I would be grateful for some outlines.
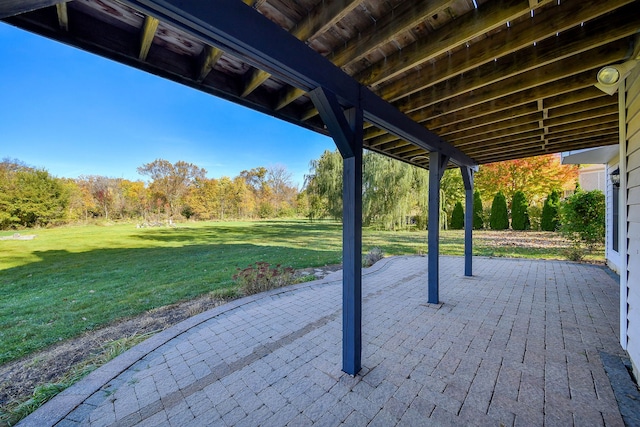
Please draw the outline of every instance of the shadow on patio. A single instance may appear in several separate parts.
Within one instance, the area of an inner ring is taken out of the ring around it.
[[[317,281],[238,300],[192,318],[151,338],[88,376],[23,421],[23,425],[90,425],[94,426],[213,425],[279,426],[286,425],[467,425],[624,426],[600,353],[624,355],[618,341],[619,286],[602,268],[565,262],[476,258],[474,278],[462,277],[464,258],[442,257],[440,263],[440,305],[426,305],[426,257],[393,257],[363,271],[363,371],[354,379],[341,372],[341,275],[337,272]]]

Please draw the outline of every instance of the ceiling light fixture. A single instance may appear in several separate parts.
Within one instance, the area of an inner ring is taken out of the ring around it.
[[[597,88],[610,95],[613,95],[618,89],[621,83],[631,72],[637,65],[639,61],[637,60],[630,60],[620,64],[607,65],[598,71],[597,76],[598,83],[594,84]]]

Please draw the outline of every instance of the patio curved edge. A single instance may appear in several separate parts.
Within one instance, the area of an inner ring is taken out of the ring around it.
[[[222,314],[258,300],[272,296],[296,291],[315,286],[337,284],[342,283],[342,270],[338,270],[318,280],[287,286],[240,298],[191,317],[156,334],[128,350],[89,374],[84,378],[60,393],[18,423],[19,427],[32,427],[53,426],[62,420],[89,397],[145,356],[176,337],[201,324]],[[370,267],[362,269],[362,276],[370,275],[385,269],[394,261],[406,258],[408,256],[394,256],[384,258]]]

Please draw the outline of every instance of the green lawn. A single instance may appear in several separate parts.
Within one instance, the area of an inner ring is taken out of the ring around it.
[[[299,268],[341,263],[341,224],[332,222],[275,221],[181,224],[174,228],[137,228],[131,224],[81,226],[25,231],[20,233],[38,235],[34,240],[0,240],[0,364],[12,360],[49,345],[127,316],[132,316],[153,308],[192,298],[218,289],[233,286],[232,277],[237,268],[259,261]],[[426,251],[427,232],[388,232],[365,229],[363,233],[363,252],[378,246],[388,255],[421,253]],[[530,247],[520,247],[509,244],[497,245],[495,237],[482,238],[485,232],[478,232],[475,242],[474,254],[496,256],[525,256],[541,258],[561,258],[558,248],[546,244]],[[463,255],[463,233],[459,231],[442,232],[442,254]],[[528,234],[510,232],[499,235],[517,240]],[[553,233],[542,233],[543,243],[556,237]],[[9,236],[13,232],[1,232],[0,236]]]

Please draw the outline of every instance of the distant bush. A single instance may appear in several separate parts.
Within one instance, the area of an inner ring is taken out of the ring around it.
[[[568,238],[577,243],[585,243],[590,251],[596,246],[604,243],[605,235],[605,198],[603,193],[599,189],[587,192],[583,191],[578,191],[568,198],[562,203],[560,208],[561,216],[561,232]]]
[[[560,201],[560,197],[558,191],[554,190],[547,197],[544,202],[542,211],[541,228],[544,231],[557,231],[559,226],[558,215],[558,209]]]
[[[464,228],[464,209],[460,201],[456,202],[456,203],[452,212],[450,227],[451,229],[458,230]]]
[[[475,190],[474,194],[473,207],[473,229],[484,229],[483,208],[480,192]]]
[[[530,230],[540,230],[540,226],[542,211],[542,205],[538,204],[533,204],[528,207],[528,211],[530,223]]]
[[[368,267],[372,266],[374,264],[380,260],[384,258],[384,254],[382,250],[378,247],[373,247],[363,258],[363,263],[362,261],[363,266]]]
[[[283,268],[279,265],[272,267],[267,262],[257,262],[244,269],[237,268],[237,273],[233,276],[233,280],[237,283],[242,291],[246,295],[251,295],[294,283],[294,269],[290,267]]]
[[[506,198],[502,192],[498,192],[495,196],[492,203],[490,218],[490,228],[494,230],[505,230],[509,228],[508,212],[507,209]]]
[[[527,230],[530,228],[530,224],[528,212],[528,203],[525,195],[522,191],[518,191],[514,193],[512,201],[512,219],[511,226],[513,230]]]

